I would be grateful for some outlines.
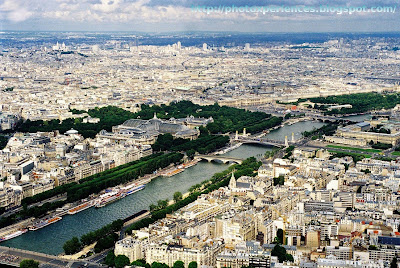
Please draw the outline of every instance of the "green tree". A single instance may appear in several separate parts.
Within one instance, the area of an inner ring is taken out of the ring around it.
[[[131,266],[138,266],[142,267],[149,268],[151,267],[148,263],[147,264],[145,259],[140,259],[133,261],[131,264]]]
[[[370,140],[369,145],[374,145],[374,141],[372,140]]]
[[[202,126],[199,127],[200,135],[200,136],[209,135],[209,133],[207,129],[208,128],[206,128]]]
[[[173,268],[185,268],[184,262],[179,260],[175,262],[173,266]]]
[[[285,257],[286,257],[286,261],[293,262],[294,262],[294,259],[292,255],[287,253]]]
[[[167,150],[171,148],[174,142],[173,136],[169,133],[164,134],[160,135],[159,135],[156,141],[153,146],[152,145],[154,151],[162,151]]]
[[[175,192],[173,196],[174,201],[177,202],[183,199],[181,198],[183,197],[181,192]]]
[[[194,185],[189,188],[189,192],[192,193],[196,191],[198,189],[194,186],[196,185]]]
[[[38,268],[39,266],[39,262],[32,259],[25,259],[20,262],[20,268]]]
[[[221,128],[220,125],[214,122],[215,123],[209,123],[207,126],[207,130],[211,133],[217,133],[221,132]]]
[[[345,163],[344,162],[345,170],[346,172],[349,168],[349,164]]]
[[[115,265],[115,255],[113,250],[110,250],[107,255],[105,259],[105,264],[112,267]]]
[[[397,262],[397,257],[395,256],[392,260],[390,264],[390,268],[397,268],[398,267]]]
[[[194,156],[196,152],[196,150],[194,149],[190,149],[186,151],[186,153],[187,157],[192,159]]]
[[[282,175],[278,176],[280,177],[274,178],[273,177],[274,186],[279,185],[284,185],[285,179],[286,178]]]
[[[78,238],[76,237],[74,237],[70,240],[66,241],[64,245],[63,246],[64,252],[68,255],[74,254],[78,252],[81,248],[81,244]]]
[[[197,262],[193,261],[189,263],[188,268],[197,268],[198,266]]]
[[[281,263],[288,260],[292,260],[293,258],[294,257],[290,254],[287,254],[286,249],[278,244],[277,243],[273,249],[272,248],[271,255],[273,256],[277,256],[280,263]]]
[[[368,169],[361,169],[361,172],[365,172],[363,173],[368,174],[372,172]]]
[[[98,253],[106,249],[113,247],[115,243],[118,239],[118,235],[115,233],[111,233],[111,234],[101,238],[98,240],[94,248],[94,252],[97,253]]]
[[[129,258],[124,255],[119,255],[115,257],[115,262],[114,260],[115,266],[117,268],[121,268],[126,266],[130,264],[130,262]]]
[[[153,211],[157,209],[157,206],[153,204],[150,204],[149,208],[151,212],[152,211]]]
[[[157,202],[158,208],[162,209],[167,207],[168,204],[168,202],[169,204],[168,199],[164,200],[160,200]]]
[[[278,243],[283,244],[283,240],[284,234],[283,230],[279,228],[277,231],[277,233]]]
[[[151,268],[169,268],[169,266],[164,263],[154,262],[151,264]]]

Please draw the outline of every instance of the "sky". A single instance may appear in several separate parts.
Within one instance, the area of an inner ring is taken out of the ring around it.
[[[400,4],[398,0],[353,0],[349,1],[335,0],[325,0],[321,1],[309,0],[246,0],[103,0],[0,0],[0,30],[41,31],[121,31],[144,32],[207,31],[270,32],[400,32]],[[338,14],[341,9],[352,7],[365,7],[367,11],[372,7],[391,7],[393,12],[359,12]],[[275,6],[292,8],[296,7],[304,12],[272,12],[270,6]],[[327,5],[337,12],[325,12]],[[317,12],[305,12],[304,9],[314,8]],[[260,8],[268,12],[262,13]],[[229,11],[236,8],[235,12]]]

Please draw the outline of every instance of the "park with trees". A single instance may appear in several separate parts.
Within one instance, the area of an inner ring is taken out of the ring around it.
[[[141,105],[141,111],[134,113],[115,106],[108,106],[100,108],[89,109],[88,112],[74,109],[70,111],[75,114],[87,113],[91,117],[100,119],[99,123],[83,123],[83,118],[69,118],[62,121],[56,119],[48,121],[38,120],[35,121],[27,120],[18,126],[17,131],[33,133],[38,132],[50,132],[57,130],[63,134],[72,128],[76,130],[85,138],[93,138],[102,130],[111,131],[113,126],[119,125],[130,119],[151,119],[156,114],[159,119],[182,118],[192,115],[196,117],[213,118],[215,122],[209,123],[206,127],[207,131],[212,134],[240,131],[246,128],[248,132],[253,133],[260,132],[266,129],[279,125],[282,121],[282,117],[277,117],[261,112],[253,112],[231,107],[223,106],[219,106],[218,104],[203,106],[195,104],[189,101],[172,102],[170,105],[150,106],[145,104]]]
[[[189,141],[184,139],[178,138],[174,139],[170,133],[159,135],[157,140],[152,147],[154,151],[174,151],[185,152],[190,158],[197,152],[201,154],[206,154],[222,148],[228,144],[230,140],[228,136],[216,135],[203,135],[194,140]]]
[[[313,107],[322,111],[327,115],[342,114],[346,114],[363,113],[374,110],[389,109],[393,108],[400,103],[400,94],[398,93],[383,94],[379,93],[372,92],[368,93],[360,93],[335,96],[321,97],[304,99],[300,99],[296,102],[297,104],[308,100],[314,103],[318,103],[323,105],[317,105]],[[330,106],[322,104],[336,104],[341,105],[348,104],[352,105],[352,108],[333,109],[329,111],[326,109]]]
[[[65,254],[69,255],[74,254],[80,251],[84,247],[92,244],[97,241],[94,250],[96,254],[108,248],[113,247],[119,236],[118,236],[117,232],[119,232],[123,225],[123,221],[119,219],[114,221],[111,223],[97,230],[88,233],[81,236],[80,239],[78,237],[74,237],[64,243],[63,247]]]

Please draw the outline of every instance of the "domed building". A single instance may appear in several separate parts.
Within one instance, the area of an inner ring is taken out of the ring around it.
[[[141,144],[152,144],[155,142],[158,135],[163,134],[170,133],[176,138],[180,138],[193,140],[197,138],[201,132],[196,128],[192,129],[184,124],[180,124],[184,121],[178,121],[174,119],[166,120],[159,119],[155,114],[152,119],[148,120],[136,119],[132,119],[125,121],[122,125],[114,126],[112,129],[112,133],[107,133],[106,131],[102,131],[99,135],[113,139],[133,139],[136,143]]]

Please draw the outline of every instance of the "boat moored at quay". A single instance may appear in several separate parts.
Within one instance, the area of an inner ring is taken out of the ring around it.
[[[146,185],[145,184],[137,186],[135,183],[134,185],[132,185],[122,188],[124,191],[126,196],[130,195],[145,188]]]
[[[23,229],[19,230],[15,232],[5,236],[1,238],[0,237],[0,242],[12,239],[26,233],[27,231],[28,233],[28,229]]]
[[[83,203],[73,208],[69,209],[67,213],[71,215],[78,213],[95,205],[95,202],[93,201],[90,201]]]
[[[177,166],[179,167],[175,167],[166,171],[161,174],[161,176],[166,177],[171,177],[184,171],[184,169],[181,165],[181,167]]]
[[[54,223],[62,219],[62,217],[57,216],[46,220],[41,220],[37,223],[33,225],[28,228],[31,231],[35,231],[42,228]]]
[[[94,205],[96,208],[100,208],[105,206],[127,196],[132,194],[145,188],[145,184],[141,185],[132,184],[125,187],[118,189],[114,189],[100,196],[97,200]]]
[[[121,190],[113,190],[113,191],[103,194],[97,201],[95,205],[96,208],[100,208],[106,206],[106,205],[116,201],[126,196],[126,194]]]

